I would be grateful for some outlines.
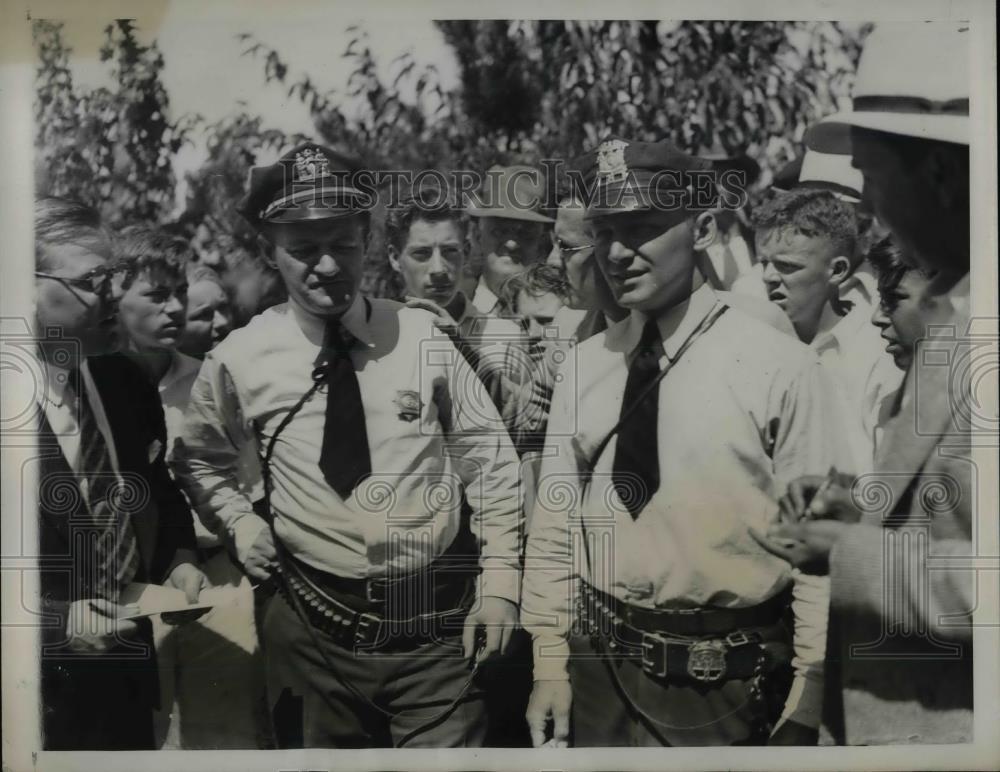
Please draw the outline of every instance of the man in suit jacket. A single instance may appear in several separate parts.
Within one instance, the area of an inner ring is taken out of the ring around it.
[[[74,202],[43,198],[36,205],[36,277],[38,358],[45,380],[37,397],[39,408],[39,569],[44,619],[41,634],[41,694],[44,747],[48,750],[153,748],[152,708],[157,702],[158,682],[148,623],[121,618],[134,609],[119,604],[121,592],[129,582],[165,582],[185,591],[190,601],[196,599],[204,578],[194,564],[194,536],[190,510],[164,465],[165,427],[157,393],[133,363],[120,356],[101,356],[113,348],[115,332],[115,304],[109,242],[95,211]]]
[[[972,527],[976,490],[971,457],[971,417],[977,413],[967,383],[954,375],[976,355],[969,334],[969,228],[968,25],[942,23],[878,27],[867,40],[855,83],[855,111],[820,122],[806,137],[810,148],[853,154],[853,165],[865,174],[864,195],[909,260],[936,275],[923,296],[928,327],[938,325],[938,333],[919,342],[894,417],[887,425],[875,459],[875,473],[844,486],[826,483],[818,492],[816,480],[794,482],[782,506],[791,522],[771,531],[770,548],[795,564],[831,575],[831,613],[826,721],[838,743],[861,744],[971,742],[973,723],[972,611],[975,604]],[[887,88],[886,72],[895,73],[897,89]],[[948,110],[926,111],[924,104],[951,105]],[[929,45],[940,55],[923,56]]]

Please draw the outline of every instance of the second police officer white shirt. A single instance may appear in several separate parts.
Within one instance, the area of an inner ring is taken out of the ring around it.
[[[271,499],[277,535],[295,557],[316,568],[342,577],[364,578],[417,570],[444,552],[458,532],[463,487],[472,509],[472,529],[481,542],[481,593],[519,602],[519,548],[522,517],[516,455],[500,419],[479,380],[446,336],[434,328],[432,314],[391,301],[358,297],[341,321],[356,342],[351,351],[363,402],[373,474],[344,500],[324,481],[319,465],[326,408],[325,389],[315,394],[280,434],[271,463],[273,489]],[[312,373],[320,348],[306,337],[287,303],[264,311],[209,353],[193,387],[183,439],[176,449],[174,467],[205,524],[231,541],[241,562],[266,526],[238,486],[240,450],[249,442],[265,446],[288,411],[313,384]]]

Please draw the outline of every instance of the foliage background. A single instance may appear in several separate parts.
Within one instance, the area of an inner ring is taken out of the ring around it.
[[[668,138],[690,152],[715,155],[749,154],[762,166],[761,186],[800,151],[804,129],[847,97],[866,27],[846,28],[834,22],[645,21],[435,21],[459,65],[459,86],[445,90],[434,66],[421,66],[406,52],[391,61],[389,78],[382,79],[365,28],[349,26],[349,43],[341,55],[352,69],[344,92],[319,89],[309,73],[293,71],[280,52],[247,34],[238,36],[245,47],[243,66],[259,67],[262,87],[280,89],[307,106],[316,140],[363,156],[374,168],[483,170],[493,163],[536,163],[542,158],[573,158],[611,135],[648,140]],[[164,58],[156,43],[140,44],[133,21],[117,20],[107,26],[100,57],[110,70],[112,88],[86,89],[73,82],[70,55],[57,22],[34,21],[33,33],[38,59],[36,79],[36,182],[38,193],[75,197],[98,207],[113,228],[136,220],[163,224],[188,237],[199,251],[214,251],[233,261],[255,254],[254,236],[232,207],[240,197],[249,166],[273,159],[282,147],[303,138],[267,128],[265,117],[251,114],[245,104],[236,104],[228,116],[210,124],[197,115],[173,116],[162,76]],[[382,225],[376,216],[366,275],[367,291],[393,296],[399,290],[385,265]],[[172,159],[198,136],[209,149],[203,165],[187,174],[185,206],[175,207],[176,180]]]

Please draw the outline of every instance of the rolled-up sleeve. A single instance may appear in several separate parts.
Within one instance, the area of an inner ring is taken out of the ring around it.
[[[255,514],[250,500],[241,490],[240,479],[241,459],[247,445],[256,445],[256,437],[244,417],[233,380],[224,363],[209,353],[193,386],[182,435],[176,447],[171,466],[203,524],[227,543],[241,563],[245,562],[248,552],[267,523]]]
[[[849,467],[852,455],[840,429],[845,420],[831,391],[833,386],[817,360],[810,354],[798,368],[791,369],[783,391],[777,398],[776,414],[778,426],[774,439],[773,461],[780,492],[784,492],[790,482],[804,475],[826,475],[831,468],[844,469]],[[792,573],[794,582],[792,608],[795,620],[793,665],[794,681],[781,717],[814,728],[819,726],[822,702],[830,590],[829,578],[807,575],[797,570]]]

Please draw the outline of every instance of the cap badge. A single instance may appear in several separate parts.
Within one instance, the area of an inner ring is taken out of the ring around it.
[[[319,149],[305,149],[295,154],[293,181],[298,182],[311,182],[320,177],[330,176],[329,163],[325,155]]]
[[[398,418],[409,423],[419,418],[423,406],[419,396],[418,392],[410,390],[397,390],[397,395],[394,401],[398,411]]]
[[[598,147],[597,154],[598,169],[597,174],[603,182],[612,182],[624,180],[629,172],[624,157],[624,152],[629,143],[622,140],[609,140],[604,142]]]

